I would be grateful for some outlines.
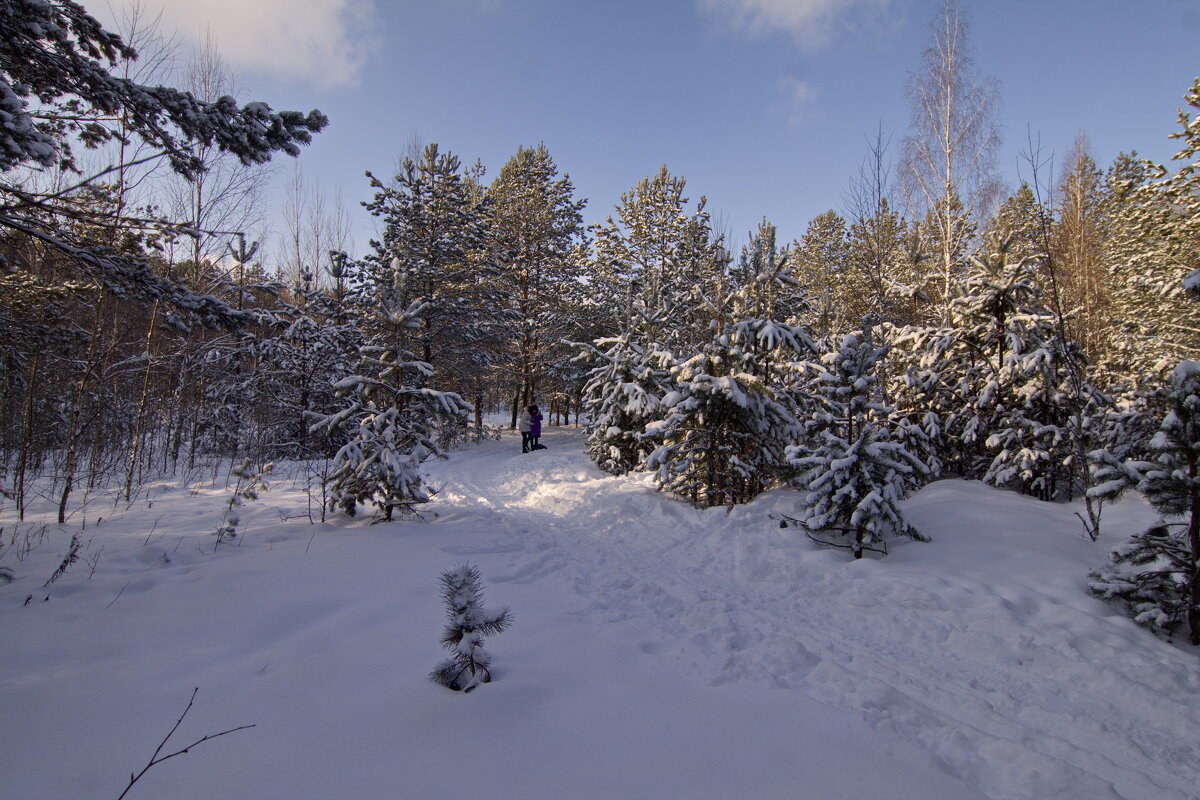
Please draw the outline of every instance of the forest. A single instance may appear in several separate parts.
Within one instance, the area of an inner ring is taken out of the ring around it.
[[[786,521],[861,558],[894,537],[925,538],[903,515],[900,501],[939,476],[977,480],[1050,502],[1082,500],[1081,530],[1098,539],[1105,504],[1131,489],[1147,497],[1165,520],[1119,546],[1088,586],[1152,629],[1200,643],[1200,360],[1200,179],[1200,78],[1182,87],[1174,161],[1159,165],[1130,152],[1098,165],[1081,135],[1057,169],[1031,144],[1027,183],[1003,188],[990,165],[999,140],[996,85],[971,59],[966,20],[947,2],[910,83],[911,120],[902,142],[875,137],[842,206],[812,219],[797,241],[781,242],[767,218],[744,244],[713,224],[707,201],[666,165],[621,195],[604,223],[584,225],[584,200],[544,144],[521,147],[494,175],[439,144],[412,145],[391,175],[367,173],[374,197],[360,209],[348,209],[295,179],[282,201],[288,230],[268,256],[250,231],[263,206],[262,170],[277,155],[297,156],[328,122],[321,112],[279,111],[229,96],[236,80],[213,49],[200,52],[174,89],[156,83],[169,45],[145,18],[129,16],[118,33],[106,30],[76,2],[0,1],[0,490],[21,519],[36,492],[52,494],[61,524],[87,493],[116,486],[127,502],[152,478],[226,462],[252,479],[282,460],[304,462],[325,513],[415,516],[437,496],[422,465],[456,448],[493,437],[531,402],[547,408],[547,423],[585,426],[588,458],[607,473],[648,472],[661,492],[699,508],[742,505],[781,485],[807,493],[806,516]],[[347,249],[348,217],[374,216],[380,234],[359,253]]]

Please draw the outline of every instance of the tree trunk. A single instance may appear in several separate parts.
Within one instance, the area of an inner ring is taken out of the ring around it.
[[[89,377],[98,362],[98,354],[103,318],[103,290],[98,288],[93,323],[87,357],[76,382],[68,431],[68,440],[63,469],[63,487],[59,502],[57,518],[58,524],[64,524],[67,504],[73,487],[80,446],[83,399]]]
[[[1188,621],[1190,632],[1190,640],[1193,645],[1200,645],[1200,494],[1193,490],[1192,494],[1190,516],[1188,530],[1188,539],[1191,561],[1191,572],[1189,578],[1189,595],[1190,605],[1188,615]],[[1194,464],[1191,472],[1196,473]]]
[[[25,512],[27,496],[26,487],[26,479],[33,446],[33,423],[34,399],[39,362],[38,353],[34,352],[30,361],[27,382],[27,392],[21,444],[16,468],[15,481],[15,489],[19,520],[23,521]]]

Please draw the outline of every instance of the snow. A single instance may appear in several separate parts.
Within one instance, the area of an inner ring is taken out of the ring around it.
[[[1195,293],[1200,291],[1200,268],[1187,273],[1182,282],[1182,287],[1187,291]],[[1200,119],[1199,115],[1196,119]]]
[[[364,516],[308,525],[304,490],[279,463],[269,488],[241,508],[238,537],[214,552],[213,540],[231,491],[222,482],[155,483],[130,506],[97,497],[66,526],[40,526],[55,512],[48,498],[18,527],[10,507],[0,511],[13,583],[0,586],[0,702],[6,724],[0,761],[4,797],[49,800],[118,796],[200,689],[172,744],[179,748],[208,734],[253,723],[150,769],[128,798],[459,798],[464,769],[473,775],[472,792],[496,798],[940,798],[1194,798],[1200,781],[1200,673],[1194,648],[1162,642],[1086,591],[1087,575],[1116,543],[1154,518],[1140,498],[1106,508],[1102,541],[1087,542],[1070,505],[1052,505],[971,482],[939,480],[905,502],[906,517],[933,542],[894,541],[889,558],[852,561],[844,551],[822,549],[769,515],[800,512],[795,492],[773,490],[749,506],[699,511],[654,492],[650,475],[607,476],[586,461],[581,432],[547,427],[544,451],[522,455],[513,435],[426,465],[438,497],[422,510],[431,521],[372,524]],[[439,574],[468,562],[480,568],[487,606],[513,608],[512,629],[486,640],[494,680],[465,696],[431,683],[428,672],[444,657]],[[85,544],[83,558],[43,590],[75,532]]]

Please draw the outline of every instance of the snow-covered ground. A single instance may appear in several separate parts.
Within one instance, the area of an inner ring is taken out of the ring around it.
[[[935,482],[908,502],[910,518],[933,543],[894,543],[889,559],[853,562],[844,551],[822,549],[770,519],[771,512],[797,513],[795,492],[772,492],[745,508],[698,511],[657,494],[645,477],[606,477],[587,462],[577,430],[549,429],[546,450],[522,456],[513,437],[465,450],[429,467],[441,490],[429,522],[378,524],[338,517],[310,527],[304,491],[283,475],[242,513],[243,536],[213,552],[214,536],[228,492],[223,483],[155,484],[130,507],[97,497],[66,526],[15,525],[11,507],[0,512],[12,583],[0,587],[0,797],[20,800],[116,798],[146,762],[198,688],[195,704],[163,753],[240,724],[256,726],[209,741],[148,771],[127,797],[188,799],[463,798],[890,798],[1196,798],[1200,792],[1200,662],[1194,649],[1160,641],[1084,591],[1086,576],[1120,537],[1151,519],[1136,499],[1106,512],[1106,538],[1096,545],[1083,539],[1073,510],[962,481]],[[488,642],[496,680],[465,696],[430,683],[427,673],[441,660],[438,574],[465,561],[480,567],[490,604],[512,606],[514,627]],[[85,544],[85,558],[43,590],[75,531]],[[35,516],[52,519],[49,501]]]

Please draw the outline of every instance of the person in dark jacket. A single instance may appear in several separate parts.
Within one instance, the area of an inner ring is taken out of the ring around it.
[[[532,441],[531,449],[545,449],[540,444],[541,423],[543,418],[536,404],[529,406],[530,426],[530,433]]]

